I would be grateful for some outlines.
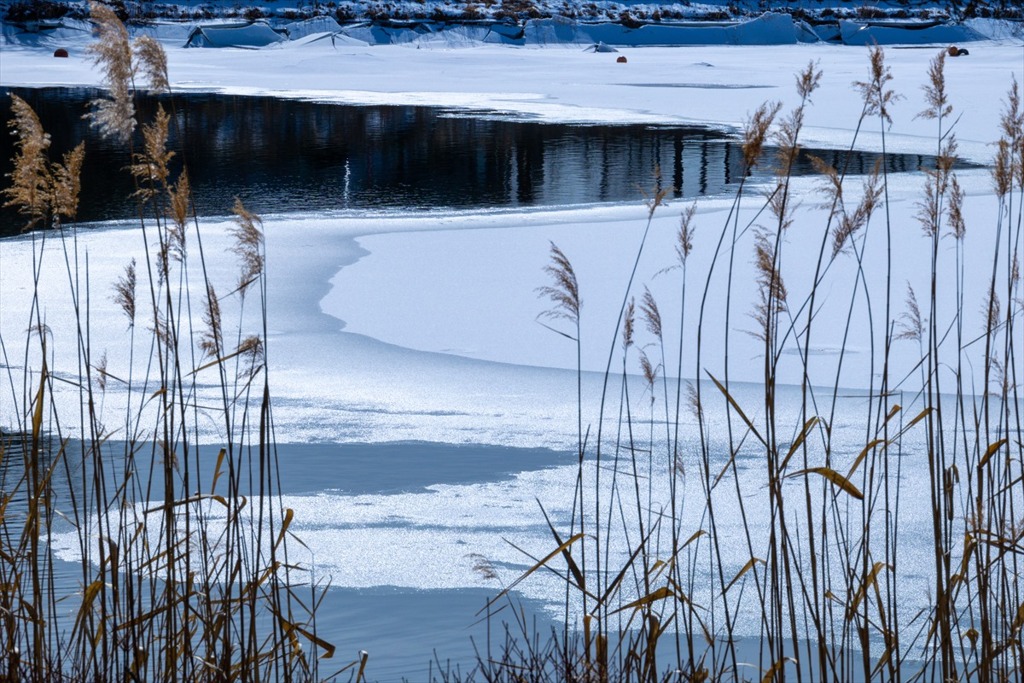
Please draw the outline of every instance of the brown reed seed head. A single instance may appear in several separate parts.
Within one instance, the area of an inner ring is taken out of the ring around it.
[[[129,320],[129,328],[134,326],[136,311],[136,287],[137,283],[136,268],[136,262],[133,257],[126,267],[124,276],[120,277],[114,285],[114,302],[120,306]]]
[[[238,290],[244,295],[248,287],[262,274],[264,267],[262,222],[260,218],[246,209],[240,199],[236,198],[233,213],[235,214],[234,227],[230,229],[230,233],[235,237],[235,244],[232,249],[240,259],[240,270],[238,286]]]
[[[799,73],[796,78],[796,87],[801,100],[799,105],[786,117],[781,121],[774,135],[778,148],[775,161],[778,175],[783,176],[788,176],[799,154],[799,149],[798,139],[803,126],[805,109],[810,99],[810,95],[816,90],[820,83],[822,72],[816,69],[816,65],[812,60],[803,72]]]
[[[188,221],[190,214],[190,205],[191,191],[189,179],[187,171],[183,170],[174,184],[168,188],[169,207],[168,205],[169,216],[179,231],[183,231]]]
[[[208,284],[203,319],[205,328],[201,333],[198,345],[205,355],[216,358],[221,355],[222,343],[222,334],[221,311],[218,299],[213,284]]]
[[[928,72],[928,82],[922,86],[928,107],[917,115],[926,119],[940,119],[949,116],[952,112],[952,105],[949,104],[944,75],[944,66],[947,52],[942,50],[931,60]]]
[[[55,221],[59,223],[61,218],[73,219],[77,213],[81,186],[80,181],[81,168],[84,161],[85,151],[84,141],[77,145],[74,149],[64,155],[62,164],[57,164],[52,167],[51,208]]]
[[[639,361],[642,373],[648,386],[653,389],[657,376],[657,368],[653,366],[647,354],[642,349],[639,357]],[[654,401],[654,395],[652,390],[651,400]]]
[[[889,110],[890,105],[902,98],[888,87],[889,82],[893,79],[890,68],[885,64],[884,51],[881,47],[876,45],[869,50],[869,71],[870,77],[868,81],[856,81],[852,84],[861,92],[865,115],[877,115],[891,126],[892,120]]]
[[[631,297],[623,313],[622,347],[624,351],[633,345],[634,337],[635,311],[635,300]]]
[[[483,555],[478,553],[471,553],[465,556],[473,561],[472,570],[486,580],[498,580],[499,577],[491,561]]]
[[[33,109],[20,97],[12,95],[12,118],[9,123],[12,133],[17,139],[15,143],[17,151],[13,159],[14,165],[13,171],[6,176],[11,180],[10,186],[0,191],[7,199],[5,207],[17,207],[20,213],[28,217],[27,230],[44,219],[49,211],[50,175],[46,151],[50,145],[50,136],[46,133]]]
[[[752,316],[760,328],[752,335],[764,341],[770,338],[775,316],[786,310],[787,291],[776,263],[776,256],[773,235],[759,229],[755,238],[755,263],[760,301],[756,304]]]
[[[109,137],[124,143],[129,141],[136,125],[134,105],[131,98],[132,86],[135,70],[132,59],[132,51],[127,31],[112,9],[107,5],[97,2],[90,2],[90,15],[95,25],[96,41],[89,46],[88,51],[93,54],[93,62],[102,69],[104,82],[109,90],[109,98],[92,100],[93,111],[86,115],[105,137]]]
[[[849,214],[845,211],[845,207],[840,207],[837,211],[839,216],[837,225],[833,232],[833,257],[837,256],[849,242],[849,240],[866,226],[879,203],[882,194],[881,181],[881,159],[875,163],[871,174],[864,179],[862,197],[853,213]]]
[[[1013,186],[1013,169],[1014,165],[1012,144],[1006,138],[1002,138],[996,143],[997,149],[992,170],[993,186],[998,198],[1003,198],[1009,193]]]
[[[811,60],[805,70],[797,75],[796,79],[797,91],[803,101],[809,100],[812,93],[819,87],[822,76],[822,71],[817,68],[817,62]]]
[[[920,225],[924,234],[930,237],[936,234],[940,220],[939,209],[940,205],[939,200],[940,195],[937,189],[937,172],[932,170],[926,170],[927,180],[924,186],[924,199],[917,203],[918,211],[915,217]]]
[[[151,36],[145,35],[134,40],[134,52],[137,59],[138,68],[149,82],[150,89],[159,92],[169,92],[169,80],[166,54],[161,44]]]
[[[688,381],[686,385],[687,402],[695,419],[701,422],[702,410],[700,398],[697,390],[694,384]]]
[[[644,293],[641,302],[641,312],[648,331],[660,341],[662,338],[662,318],[656,302],[648,287],[645,284]]]
[[[693,219],[696,211],[696,204],[694,203],[681,213],[679,229],[677,235],[676,254],[680,265],[684,265],[693,248],[693,239],[696,227],[693,223]]]
[[[923,320],[915,293],[908,281],[905,302],[907,309],[901,316],[896,328],[895,340],[915,340],[920,341],[923,333]]]
[[[1019,84],[1014,74],[1007,97],[1006,105],[1000,119],[1000,123],[1002,131],[1002,136],[1011,141],[1020,139],[1024,133],[1024,111],[1021,107]]]
[[[190,203],[191,191],[187,173],[183,170],[176,183],[168,187],[166,191],[168,196],[167,214],[171,219],[171,223],[166,226],[168,248],[173,258],[179,262],[183,262],[187,256],[186,232]]]
[[[107,384],[108,375],[107,374],[108,361],[106,352],[104,352],[95,367],[96,373],[97,373],[96,378],[97,386],[101,392],[105,392]]]
[[[545,266],[544,271],[550,275],[554,285],[537,288],[538,295],[550,299],[554,304],[552,308],[541,313],[541,317],[556,318],[564,318],[578,325],[582,302],[579,293],[577,278],[571,263],[565,255],[552,241],[550,247],[551,264]]]
[[[11,179],[10,186],[0,191],[0,196],[8,197],[4,207],[16,207],[21,214],[27,216],[28,220],[22,230],[28,230],[51,219],[53,226],[59,226],[62,218],[73,218],[77,213],[80,190],[80,175],[85,153],[83,142],[63,156],[63,163],[50,163],[46,153],[50,145],[50,137],[44,130],[34,110],[21,98],[12,95],[12,111],[14,115],[9,123],[12,133],[17,139],[15,144],[17,151],[13,160],[14,170],[6,176]]]
[[[742,146],[745,168],[750,169],[757,165],[766,138],[772,124],[781,107],[781,102],[763,103],[750,118],[746,124],[744,134],[744,141]]]
[[[780,229],[784,231],[790,227],[793,221],[792,216],[795,209],[794,203],[788,195],[785,179],[781,177],[777,182],[775,188],[767,195],[767,202],[770,213],[776,218]],[[792,146],[792,159],[795,160],[798,147]],[[788,168],[783,171],[788,175],[789,171]]]
[[[785,310],[787,291],[777,267],[775,259],[775,248],[771,237],[768,233],[759,231],[755,238],[755,265],[758,272],[757,280],[765,296],[765,302],[772,302],[774,312],[780,312]]]
[[[242,356],[245,361],[245,366],[240,368],[240,372],[251,377],[255,376],[256,372],[263,367],[265,359],[264,347],[262,338],[256,335],[251,335],[243,339],[236,350],[236,354]]]
[[[133,155],[133,161],[129,170],[135,178],[139,188],[136,194],[144,201],[148,201],[165,190],[170,173],[168,164],[175,153],[166,149],[169,129],[169,117],[160,104],[152,123],[143,125],[143,151]]]
[[[965,198],[965,194],[955,174],[951,176],[949,198],[949,202],[947,212],[951,233],[956,240],[962,240],[966,233],[965,217],[963,211],[963,202]]]
[[[940,175],[940,191],[943,193],[947,192],[949,179],[958,156],[958,143],[955,135],[951,133],[946,138],[936,162],[936,167]]]
[[[994,334],[998,329],[1000,325],[1001,311],[1001,302],[994,286],[990,286],[988,294],[982,306],[982,311],[985,321],[985,332],[988,334]]]
[[[1004,197],[1011,189],[1015,182],[1024,189],[1024,112],[1021,107],[1018,81],[1014,77],[1008,94],[1006,103],[1000,118],[1001,136],[997,143],[997,150],[992,171],[995,190],[998,197]]]

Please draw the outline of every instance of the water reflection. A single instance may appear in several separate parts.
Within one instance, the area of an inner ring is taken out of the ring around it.
[[[651,188],[653,169],[660,168],[677,198],[728,192],[743,170],[740,144],[708,129],[641,125],[575,125],[461,115],[438,108],[403,106],[352,106],[234,95],[193,94],[169,96],[141,96],[136,104],[142,121],[150,120],[159,102],[173,115],[171,148],[183,151],[174,163],[187,159],[200,215],[227,214],[237,195],[256,213],[398,208],[409,209],[503,207],[582,204],[640,200],[640,187]],[[10,116],[9,93],[16,93],[33,107],[52,137],[51,158],[55,158],[84,138],[87,150],[79,220],[133,217],[138,211],[128,198],[134,188],[126,171],[127,151],[97,137],[81,117],[98,91],[78,88],[0,89],[3,124]],[[888,155],[889,171],[915,171],[930,158],[919,155]],[[0,135],[0,173],[9,173],[14,148],[12,135]],[[18,230],[24,222],[10,208],[0,215],[0,234]],[[854,173],[870,170],[877,155],[857,152],[851,162]],[[822,150],[807,150],[839,166],[846,154]],[[812,173],[810,163],[802,157],[794,173]]]

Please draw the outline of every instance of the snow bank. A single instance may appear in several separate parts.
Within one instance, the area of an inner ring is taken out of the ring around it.
[[[286,36],[273,29],[266,22],[254,22],[245,24],[224,24],[199,26],[192,30],[186,42],[186,47],[243,47],[252,48],[263,47],[287,40]]]
[[[618,47],[712,45],[779,45],[818,41],[818,37],[811,28],[802,22],[794,22],[789,14],[767,13],[757,18],[741,22],[717,23],[709,22],[648,24],[632,28],[616,23],[578,23],[562,18],[531,20],[522,25],[505,23],[449,24],[434,22],[414,22],[404,25],[359,25],[342,29],[343,34],[374,44],[402,44],[414,42],[443,42],[453,44],[474,42],[511,45],[541,45],[564,44],[591,45],[601,43]]]
[[[519,23],[486,21],[470,22],[419,20],[381,23],[375,22],[342,25],[326,16],[274,26],[265,21],[241,23],[209,23],[198,26],[165,22],[135,29],[166,41],[186,40],[189,47],[264,47],[289,40],[306,42],[313,35],[343,37],[348,44],[389,45],[417,44],[459,47],[487,44],[522,46],[581,45],[603,44],[620,47],[733,45],[738,46],[786,45],[826,41],[858,46],[944,44],[965,43],[989,38],[1010,39],[1020,36],[1024,29],[1013,22],[977,19],[964,24],[911,21],[864,22],[849,20],[812,26],[785,13],[768,12],[751,20],[718,22],[661,22],[630,26],[615,22],[585,22],[558,16]],[[0,24],[3,43],[27,46],[52,46],[77,41],[91,32],[88,22],[66,19],[29,25]]]
[[[341,27],[332,17],[317,17],[308,20],[289,23],[285,27],[288,36],[290,40],[298,40],[316,34],[322,34],[327,33],[332,34],[341,31]]]
[[[34,22],[24,25],[0,22],[0,45],[10,44],[31,47],[55,47],[70,44],[79,44],[90,39],[92,35],[92,25],[88,22],[70,19],[63,20]]]
[[[842,42],[847,45],[867,46],[876,45],[900,45],[951,44],[984,40],[984,36],[967,26],[950,24],[903,22],[891,22],[867,23],[851,21],[839,21],[839,31]]]

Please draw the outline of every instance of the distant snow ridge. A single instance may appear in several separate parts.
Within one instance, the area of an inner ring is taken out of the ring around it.
[[[584,46],[602,45],[618,47],[724,45],[781,45],[827,41],[849,45],[954,44],[989,39],[1020,39],[1024,28],[1021,24],[993,19],[973,19],[961,24],[930,20],[846,20],[812,25],[787,13],[767,12],[756,18],[738,21],[666,21],[636,25],[613,22],[589,22],[561,17],[532,19],[520,22],[417,20],[339,24],[333,17],[323,16],[287,23],[266,21],[232,22],[214,20],[190,26],[179,23],[154,24],[136,29],[169,41],[183,40],[188,47],[260,48],[288,43],[302,44],[323,39],[371,45],[415,44],[457,47],[484,44],[527,46],[574,44]],[[49,21],[0,24],[3,43],[47,46],[90,31],[88,22],[66,18]]]
[[[371,44],[442,43],[452,45],[473,43],[517,45],[549,45],[556,44],[603,45],[621,47],[725,45],[780,45],[817,42],[828,40],[854,45],[887,44],[937,44],[960,43],[982,40],[987,37],[971,26],[934,22],[907,21],[903,22],[868,22],[842,21],[832,27],[826,25],[815,27],[788,14],[769,12],[748,21],[652,23],[633,27],[611,22],[594,23],[578,22],[559,17],[529,20],[521,24],[495,23],[452,23],[425,21],[387,24],[366,23],[341,27],[337,33]]]

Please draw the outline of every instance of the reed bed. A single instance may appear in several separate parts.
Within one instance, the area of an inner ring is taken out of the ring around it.
[[[756,191],[742,181],[724,222],[699,228],[693,206],[680,215],[675,259],[661,276],[676,278],[678,297],[661,307],[635,273],[666,191],[658,184],[648,199],[649,217],[634,258],[622,265],[630,274],[610,343],[598,414],[578,416],[578,463],[572,514],[564,523],[548,520],[552,547],[488,604],[485,619],[512,613],[504,647],[481,654],[476,671],[439,680],[534,681],[1004,681],[1024,679],[1024,596],[1019,578],[1024,536],[1024,448],[1017,348],[1024,339],[1019,257],[1024,219],[1024,116],[1017,81],[1008,84],[991,175],[994,222],[969,217],[955,167],[957,113],[944,84],[945,52],[932,59],[923,87],[927,108],[917,115],[934,124],[937,164],[924,170],[914,226],[892,220],[884,151],[896,92],[882,48],[873,48],[865,80],[854,83],[863,103],[850,148],[863,130],[878,129],[884,157],[872,172],[857,179],[817,158],[821,222],[811,235],[791,233],[800,216],[790,172],[822,72],[814,62],[795,78],[799,104],[789,111],[769,102],[750,116],[742,138],[745,165],[774,164],[776,181]],[[538,293],[550,305],[544,322],[577,345],[587,283],[578,280],[569,254],[552,244],[548,283]],[[554,573],[564,585],[563,630],[539,634],[525,622],[510,590],[539,573]],[[927,281],[907,283],[895,236],[914,229],[929,263]],[[730,356],[737,329],[757,337],[761,380],[754,386],[731,378],[749,359]],[[870,366],[856,393],[844,389],[843,364],[865,347]],[[843,331],[835,362],[821,366],[814,359],[824,324]],[[695,249],[710,250],[710,270],[694,283],[686,269]],[[740,263],[754,263],[754,300],[740,298]],[[987,272],[967,271],[968,248],[981,249]],[[784,383],[779,369],[797,358],[799,382]],[[679,348],[666,348],[664,330],[679,328]],[[984,302],[967,298],[984,277]],[[709,343],[708,319],[724,326]],[[982,231],[984,237],[965,241],[968,230]]]
[[[28,104],[14,96],[15,168],[2,199],[23,214],[33,253],[32,304],[23,339],[0,339],[5,424],[0,439],[0,678],[13,681],[104,680],[145,681],[313,680],[323,678],[319,664],[335,651],[317,632],[315,614],[320,594],[291,554],[297,541],[289,532],[294,514],[279,501],[279,467],[265,351],[267,331],[265,253],[260,219],[236,202],[232,249],[239,265],[235,282],[215,282],[209,275],[201,228],[193,206],[186,159],[167,146],[177,117],[162,109],[138,131],[133,98],[139,88],[168,92],[166,58],[158,42],[144,36],[132,42],[110,6],[94,2],[89,8],[98,35],[91,54],[104,75],[108,96],[94,102],[88,116],[104,134],[125,145],[125,170],[133,177],[145,257],[128,261],[118,281],[103,284],[90,277],[88,252],[79,244],[75,220],[83,145],[56,161],[48,158],[49,138]],[[41,273],[55,265],[65,276],[73,316],[52,321],[42,301]],[[91,335],[90,318],[113,306],[123,314],[124,338],[110,361]],[[342,669],[354,680],[362,676],[365,659]],[[199,442],[212,425],[220,443]],[[62,562],[62,549],[81,561]]]
[[[815,63],[796,76],[798,104],[789,112],[770,102],[753,113],[744,132],[743,159],[748,168],[771,162],[778,176],[767,190],[740,184],[724,222],[700,228],[694,206],[680,215],[675,256],[660,277],[674,278],[679,295],[666,307],[635,275],[667,188],[656,184],[609,345],[598,415],[584,415],[582,368],[578,368],[577,462],[572,513],[565,522],[546,517],[552,545],[489,603],[482,617],[503,638],[481,650],[476,669],[464,672],[439,666],[431,677],[441,681],[1021,680],[1024,600],[1018,579],[1024,536],[1024,450],[1017,345],[1024,341],[1019,259],[1024,213],[1024,114],[1016,81],[1007,90],[992,173],[994,225],[971,220],[956,172],[956,105],[945,90],[943,53],[925,74],[926,118],[934,123],[937,164],[925,170],[915,229],[930,263],[927,282],[907,284],[900,271],[890,207],[884,152],[895,92],[882,49],[871,50],[856,131],[878,127],[883,163],[859,179],[818,159],[824,222],[796,249],[791,231],[799,212],[790,171],[821,74]],[[177,117],[162,110],[138,132],[132,96],[140,86],[167,91],[166,61],[158,43],[142,37],[133,43],[109,7],[92,4],[99,35],[94,54],[110,92],[90,112],[96,126],[125,145],[125,163],[135,182],[145,253],[115,283],[94,283],[74,226],[82,146],[55,162],[47,156],[49,139],[26,103],[13,99],[18,155],[3,201],[21,210],[33,245],[32,308],[19,339],[1,339],[5,431],[0,434],[0,676],[6,680],[306,680],[364,676],[366,656],[324,675],[320,664],[335,651],[317,632],[315,615],[321,593],[294,558],[293,513],[282,506],[268,369],[265,259],[260,219],[238,202],[232,234],[237,279],[214,281],[191,197],[186,160],[167,147]],[[580,349],[586,282],[578,281],[570,255],[552,244],[545,323]],[[518,607],[513,590],[539,573],[555,573],[564,588],[562,629],[540,633]],[[41,302],[41,272],[55,260],[66,277],[73,315],[54,329]],[[90,333],[90,317],[102,305],[117,306],[124,318],[124,347],[111,362]],[[745,328],[759,340],[761,380],[753,387],[736,382],[733,333]],[[841,369],[855,342],[868,347],[870,371],[855,396],[845,390]],[[840,321],[845,341],[827,372],[814,363],[823,320]],[[967,271],[967,230],[985,230],[987,272]],[[740,263],[755,263],[754,300],[740,298]],[[709,252],[710,268],[699,281],[688,269],[695,249]],[[968,283],[985,280],[980,330]],[[779,366],[796,357],[800,383],[783,382]],[[496,580],[500,572],[479,557],[477,571]],[[708,342],[710,319],[724,320],[721,335]],[[928,532],[908,539],[908,515]],[[677,349],[665,343],[669,327],[680,330]],[[221,443],[199,442],[213,423]],[[79,563],[58,560],[69,542]]]

